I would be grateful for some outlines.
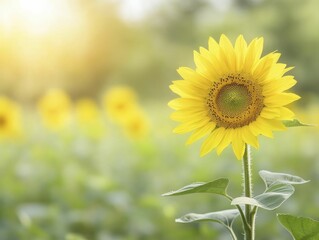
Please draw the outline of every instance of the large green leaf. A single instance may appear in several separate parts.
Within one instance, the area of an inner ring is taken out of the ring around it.
[[[272,172],[264,170],[261,170],[259,173],[260,177],[262,178],[265,183],[267,188],[268,188],[273,185],[280,184],[303,184],[309,182],[309,181],[303,179],[303,178],[289,174]]]
[[[298,217],[290,215],[282,214],[278,214],[277,216],[282,225],[289,231],[294,238],[296,240],[318,240],[319,238],[319,221],[316,221],[310,218]]]
[[[250,205],[262,208],[268,210],[273,210],[277,208],[284,202],[294,193],[294,189],[293,186],[284,184],[279,184],[281,185],[276,185],[272,186],[265,192],[264,193],[254,197],[255,198],[241,197],[236,198],[230,203],[233,205]]]
[[[238,210],[236,209],[230,209],[232,210],[227,210],[202,214],[190,213],[185,215],[180,218],[179,218],[174,221],[181,223],[189,223],[197,221],[210,221],[217,222],[227,227],[231,227],[233,222],[239,214]]]
[[[221,178],[214,181],[206,183],[202,182],[193,183],[189,185],[183,187],[175,191],[167,192],[169,193],[162,194],[162,196],[173,196],[189,194],[196,193],[211,193],[226,196],[226,191],[229,181],[229,180],[225,178]]]
[[[307,126],[313,126],[313,125],[301,123],[299,120],[295,119],[291,120],[286,120],[282,121],[285,126],[288,127],[292,127]]]

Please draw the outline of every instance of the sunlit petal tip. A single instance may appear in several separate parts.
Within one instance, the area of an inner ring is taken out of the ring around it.
[[[183,75],[184,72],[189,71],[190,71],[190,69],[186,67],[179,67],[179,68],[175,70],[181,75]]]
[[[187,129],[182,125],[179,126],[173,129],[173,133],[176,134],[181,134],[189,132],[189,130]]]
[[[235,146],[237,145],[233,143],[232,145],[233,149],[234,152],[237,159],[238,160],[242,160],[243,158],[243,157],[245,150],[245,145],[243,143],[238,146]]]
[[[209,37],[208,45],[209,47],[209,51],[213,52],[218,49],[219,45],[216,40],[212,37]]]
[[[224,47],[229,47],[233,48],[233,46],[229,39],[226,35],[222,34],[220,38],[220,45]]]
[[[227,41],[228,39],[225,34],[221,34],[220,39],[220,43],[223,41]]]
[[[203,157],[209,153],[210,151],[205,150],[203,147],[203,145],[200,150],[200,157]]]
[[[200,152],[200,157],[203,157],[208,154],[206,153]]]
[[[174,84],[170,84],[172,85],[169,85],[169,87],[172,91],[173,90],[172,87],[173,89],[175,85]]]
[[[203,54],[206,50],[207,52],[207,49],[203,47],[200,47],[199,50],[200,54]]]
[[[174,99],[168,102],[168,106],[173,109],[176,110],[179,108],[177,104],[176,103],[176,99]]]
[[[292,102],[300,99],[302,97],[298,95],[293,93],[289,93],[290,97],[293,99]]]
[[[241,34],[237,37],[236,41],[239,40],[243,40],[244,38],[242,34]]]
[[[289,71],[290,71],[295,68],[295,66],[292,66],[288,67],[285,69],[285,73]]]
[[[264,41],[264,37],[260,37],[256,40],[259,42],[261,42],[259,43],[263,45]]]
[[[259,149],[260,145],[259,146],[259,142],[257,142],[257,145],[250,145],[256,149]]]

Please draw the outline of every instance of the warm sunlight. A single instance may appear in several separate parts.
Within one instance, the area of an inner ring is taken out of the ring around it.
[[[76,82],[79,91],[85,91],[90,87],[94,89],[95,85],[91,83],[103,79],[104,75],[119,58],[118,51],[122,37],[120,32],[125,33],[120,21],[115,14],[115,10],[104,2],[61,0],[0,0],[0,66],[2,66],[0,89],[8,89],[17,95],[30,99],[40,94],[40,92],[49,87],[63,86],[67,84],[71,85]]]
[[[26,32],[32,35],[43,35],[59,27],[59,25],[66,21],[69,21],[73,14],[72,10],[70,6],[69,1],[64,1],[58,0],[54,1],[46,0],[18,0],[10,1],[8,0],[2,3],[2,7],[0,10],[0,26],[4,28],[7,32],[18,31],[16,30]]]

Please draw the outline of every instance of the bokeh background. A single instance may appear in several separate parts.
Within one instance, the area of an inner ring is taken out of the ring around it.
[[[261,36],[265,38],[265,53],[277,50],[282,53],[281,61],[295,67],[291,72],[299,82],[293,90],[303,97],[292,107],[301,121],[319,125],[319,31],[319,1],[313,0],[149,0],[0,0],[0,240],[47,240],[51,239],[82,240],[203,239],[230,239],[228,233],[216,224],[205,223],[186,225],[174,223],[174,219],[188,212],[201,213],[229,208],[229,203],[217,196],[199,195],[171,198],[162,198],[161,194],[196,181],[208,181],[223,177],[230,178],[229,194],[235,196],[241,195],[241,162],[236,160],[230,148],[219,158],[214,152],[203,158],[199,157],[200,143],[185,147],[186,136],[172,134],[175,124],[169,118],[168,101],[174,97],[168,87],[171,81],[179,78],[175,70],[180,66],[194,67],[192,51],[202,46],[206,47],[209,35],[217,39],[223,32],[233,40],[242,33],[248,41]],[[319,149],[319,131],[317,127],[288,129],[290,131],[275,133],[275,139],[260,138],[262,148],[253,151],[255,194],[262,193],[264,186],[257,172],[262,169],[298,175],[312,181],[296,188],[296,192],[285,204],[275,211],[259,211],[257,221],[257,236],[259,240],[291,238],[276,219],[276,213],[290,213],[319,219]],[[234,224],[237,232],[241,232],[239,219]]]

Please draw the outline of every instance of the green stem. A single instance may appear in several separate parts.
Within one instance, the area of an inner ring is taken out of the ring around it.
[[[239,211],[242,221],[242,224],[243,222],[245,232],[247,232],[251,231],[250,227],[247,221],[244,213],[242,209],[239,205],[236,205],[236,206]]]
[[[244,213],[241,207],[239,206],[241,205],[236,205],[237,208],[240,214],[242,222],[244,226],[245,232],[249,232],[250,231],[250,227],[247,221]],[[225,195],[224,195],[228,200],[232,201],[233,199],[232,197],[227,194]]]
[[[245,197],[251,198],[252,196],[252,175],[251,164],[250,147],[247,143],[245,147],[245,152],[243,158],[243,168],[244,188],[244,193]],[[249,229],[245,228],[245,239],[248,240],[254,240],[255,238],[255,232],[254,234],[255,228],[255,213],[251,212],[251,206],[247,204],[245,206],[245,216],[248,224],[250,228]]]
[[[252,210],[251,213],[251,229],[253,240],[255,237],[255,221],[258,208],[258,207],[255,206]]]
[[[230,227],[226,228],[228,229],[230,233],[233,240],[237,240],[237,237],[234,232],[232,228]]]

